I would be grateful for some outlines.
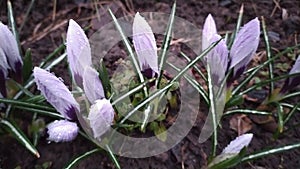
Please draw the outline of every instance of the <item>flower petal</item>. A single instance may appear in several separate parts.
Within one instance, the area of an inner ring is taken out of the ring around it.
[[[86,67],[84,72],[83,81],[83,86],[85,94],[89,101],[93,104],[96,100],[101,99],[105,97],[103,87],[101,82],[99,78],[99,73],[91,67]]]
[[[235,140],[231,141],[229,145],[224,149],[223,150],[221,154],[237,154],[245,147],[249,145],[253,137],[253,134],[251,133],[247,133],[249,134],[244,134],[236,138]]]
[[[248,63],[250,62],[256,51],[259,43],[260,29],[260,25],[259,20],[256,18],[244,25],[244,27],[238,32],[230,51],[230,55],[231,59],[230,69],[234,67],[234,75],[232,76],[236,77],[242,74],[244,71]]]
[[[21,57],[20,54],[17,42],[14,35],[12,33],[7,26],[0,22],[0,40],[1,38],[0,46],[5,54],[7,59],[7,61],[12,70],[16,77],[19,83],[22,76],[22,70],[23,62]]]
[[[114,110],[109,100],[105,99],[97,100],[96,100],[94,105],[91,106],[90,111],[88,117],[88,121],[89,119],[90,123],[93,133],[94,137],[99,139],[105,132],[109,130],[114,118]]]
[[[281,89],[280,93],[284,93],[288,91],[289,90],[290,90],[298,85],[299,85],[300,81],[300,76],[296,76],[294,77],[288,78],[286,79],[284,84],[282,88]],[[294,65],[290,71],[289,74],[291,74],[300,73],[300,55],[299,55]]]
[[[159,74],[158,67],[158,63],[157,48],[155,38],[153,32],[151,28],[145,19],[137,12],[134,19],[133,24],[133,42],[135,50],[136,51],[142,72],[149,70],[147,69],[151,69],[152,73],[151,75],[150,73],[150,77],[154,77],[155,73]]]
[[[78,134],[79,129],[76,123],[74,122],[70,122],[66,120],[55,120],[55,121],[47,125],[48,132],[47,130],[47,132],[49,136],[48,139],[49,141],[60,142],[68,142],[74,140]]]
[[[221,81],[224,79],[228,64],[228,56],[229,50],[228,52],[227,46],[224,40],[221,40],[216,46],[216,47],[211,50],[207,55],[207,61],[210,65],[212,73],[212,79],[214,83],[215,84],[219,86],[220,83],[221,85]],[[211,39],[211,43],[213,43],[221,39],[221,36],[217,34],[215,34]]]
[[[5,82],[8,75],[8,71],[9,67],[7,61],[4,51],[0,48],[0,93],[2,97],[0,97],[0,98],[5,97],[6,97],[7,93],[6,90],[6,86]]]
[[[74,98],[71,93],[65,85],[54,75],[49,72],[38,67],[35,67],[33,71],[34,78],[38,88],[44,96],[49,103],[60,113],[66,118],[71,120],[75,120],[76,118],[76,112],[74,111],[79,111],[79,105]]]
[[[67,32],[67,54],[68,60],[73,77],[75,81],[78,86],[82,87],[82,77],[84,72],[84,68],[87,66],[91,66],[92,64],[91,54],[91,50],[89,42],[84,32],[80,26],[73,20],[71,19],[69,22],[69,26]]]
[[[205,20],[202,32],[202,51],[208,48],[211,44],[211,37],[212,39],[214,35],[217,34],[217,30],[215,22],[211,14],[209,14]]]

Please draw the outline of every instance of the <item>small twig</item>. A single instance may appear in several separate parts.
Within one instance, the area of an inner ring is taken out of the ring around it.
[[[280,9],[281,9],[280,3],[279,5],[280,0],[276,1],[277,0],[273,0],[274,4],[275,2],[275,7],[273,9],[270,17],[274,17],[273,16],[275,13],[278,7],[279,10]]]
[[[57,0],[54,0],[53,4],[53,8],[52,21],[54,21],[56,16],[56,12]]]

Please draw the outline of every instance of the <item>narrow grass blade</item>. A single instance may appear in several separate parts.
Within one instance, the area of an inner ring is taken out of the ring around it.
[[[13,123],[12,123],[9,121],[4,119],[0,119],[0,124],[4,125],[9,133],[11,133],[21,144],[25,146],[27,150],[28,150],[32,153],[38,158],[40,157],[40,155],[36,148],[33,145],[29,140],[25,134]]]
[[[26,51],[23,63],[22,74],[23,78],[23,82],[26,82],[29,78],[32,72],[33,67],[31,54],[31,50],[29,47]]]
[[[2,98],[0,98],[0,103],[6,103],[8,104],[22,106],[29,107],[37,109],[46,110],[53,111],[57,111],[54,108],[43,105],[36,104],[28,102],[21,101],[17,100]]]
[[[68,165],[63,168],[68,169],[70,169],[74,167],[76,167],[74,166],[82,160],[93,154],[97,152],[99,152],[102,150],[98,148],[95,149],[94,149],[85,153],[74,159],[70,162],[68,163],[70,164],[66,164]]]
[[[198,83],[195,79],[192,78],[187,75],[184,75],[184,77],[192,86],[193,87],[197,90],[204,99],[207,104],[208,106],[209,104],[208,95],[204,88],[199,84]],[[179,72],[182,71],[174,65],[168,62],[166,62],[167,64],[175,70]]]
[[[294,97],[300,95],[300,92],[294,92],[289,94],[288,94],[284,96],[283,96],[281,100],[282,100]]]
[[[284,121],[283,120],[283,113],[284,115],[283,106],[281,104],[277,103],[276,104],[277,108],[278,120],[278,131],[279,133],[278,134],[283,132]]]
[[[64,50],[65,50],[65,44],[62,44],[57,48],[50,54],[40,63],[39,67],[44,68],[45,65],[58,54]]]
[[[10,26],[15,37],[18,45],[20,54],[21,54],[21,50],[22,51],[20,47],[20,44],[18,32],[16,26],[15,20],[13,12],[13,8],[10,0],[7,1],[8,15],[8,20],[9,26]]]
[[[144,100],[129,112],[120,122],[120,124],[122,124],[130,117],[139,109],[150,102],[152,100],[156,97],[166,92],[173,84],[173,83],[174,82],[170,83],[166,86],[163,88],[158,90],[152,94]]]
[[[25,16],[21,25],[19,29],[19,32],[21,32],[24,26],[27,21],[29,14],[30,13],[35,2],[35,0],[31,0],[30,4],[26,12]]]
[[[237,23],[236,27],[232,35],[231,36],[230,41],[228,45],[228,48],[231,49],[231,47],[235,39],[236,35],[238,32],[240,28],[243,16],[244,10],[244,6],[243,3],[240,9]]]
[[[65,117],[60,114],[56,112],[45,110],[38,109],[25,106],[14,106],[14,108],[17,108],[21,110],[25,110],[29,112],[32,112],[47,116],[52,117],[59,119],[65,119],[63,118]]]
[[[110,145],[106,145],[107,150],[111,158],[117,169],[121,169],[120,165],[116,157],[109,146]]]
[[[109,8],[108,10],[111,16],[116,27],[120,34],[125,47],[129,55],[134,67],[135,71],[137,74],[141,83],[143,83],[144,82],[144,78],[142,74],[137,60],[135,56],[132,48],[126,36],[117,20],[115,16]]]
[[[247,73],[250,73],[239,85],[235,87],[235,88],[232,92],[232,94],[233,96],[239,93],[240,90],[251,80],[260,69],[269,64],[269,63],[274,61],[275,59],[280,57],[281,56],[286,54],[287,53],[288,53],[297,48],[300,47],[300,44],[296,45],[295,46],[286,48],[285,50],[277,54],[273,57],[272,57],[260,65],[256,66],[256,67],[251,69],[251,73],[250,71],[247,71]]]
[[[196,65],[193,66],[193,67],[201,77],[202,78],[203,78],[205,82],[207,82],[207,78],[206,77]],[[180,53],[189,63],[191,60],[185,53],[181,52]]]
[[[282,147],[276,148],[271,149],[262,151],[248,155],[241,160],[242,162],[246,162],[260,158],[270,155],[280,153],[286,151],[292,150],[293,149],[300,148],[300,143],[296,143],[296,144],[287,145]]]
[[[175,17],[176,6],[176,2],[174,2],[168,23],[167,25],[166,34],[162,43],[161,51],[159,55],[160,60],[159,65],[159,69],[158,69],[160,73],[159,74],[156,83],[156,87],[159,88],[161,79],[162,79],[164,69],[164,65],[166,61],[167,52],[170,45],[170,44],[172,37],[171,37],[173,26],[174,21]]]
[[[262,19],[262,26],[264,38],[265,43],[266,47],[266,53],[268,60],[269,60],[273,59],[271,58],[271,50],[268,36],[265,20],[263,16],[261,17]],[[274,70],[273,61],[272,61],[268,63],[269,71],[269,78],[272,79],[274,78],[274,73],[273,68]],[[274,87],[274,82],[270,82],[270,86],[269,93],[273,93]]]
[[[262,115],[270,115],[273,113],[262,111],[253,110],[245,109],[234,109],[236,110],[232,110],[226,111],[223,115],[223,116],[235,114],[241,113],[243,114],[247,114]]]
[[[286,124],[295,113],[295,112],[300,110],[298,110],[299,104],[298,104],[293,107],[293,108],[284,119],[283,123]],[[283,106],[285,105],[280,104]]]

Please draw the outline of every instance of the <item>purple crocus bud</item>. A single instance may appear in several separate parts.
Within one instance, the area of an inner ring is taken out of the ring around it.
[[[108,100],[104,98],[100,100],[96,100],[95,102],[96,103],[91,106],[90,111],[88,117],[89,122],[90,120],[90,125],[92,129],[94,138],[95,138],[99,139],[105,132],[109,130],[111,125],[112,125],[114,117],[114,110],[109,100]]]
[[[209,14],[205,20],[202,32],[202,51],[208,48],[211,44],[211,40],[216,33],[217,35],[217,30],[215,22],[211,14]]]
[[[212,76],[212,81],[218,86],[220,85],[225,76],[226,70],[227,72],[228,60],[228,56],[229,50],[228,52],[227,46],[224,40],[221,40],[207,55],[207,60],[208,64],[210,64]],[[211,39],[211,43],[213,43],[221,39],[221,36],[217,34],[214,34]]]
[[[105,98],[103,87],[101,82],[99,78],[99,74],[96,70],[89,66],[85,68],[83,79],[83,88],[86,96],[90,102],[91,103],[93,104],[96,100],[100,99]]]
[[[230,51],[230,57],[231,61],[229,69],[233,69],[233,75],[232,80],[236,79],[239,76],[243,73],[246,67],[251,60],[255,53],[258,47],[259,42],[260,30],[260,24],[258,18],[255,18],[244,25],[238,33],[234,41]]]
[[[71,19],[69,22],[69,26],[67,32],[67,54],[68,60],[73,78],[78,86],[83,87],[82,83],[84,70],[86,66],[91,66],[92,64],[91,54],[91,50],[89,42],[84,32],[80,26],[73,20]]]
[[[155,38],[153,32],[151,28],[145,19],[137,12],[134,19],[133,24],[133,42],[135,50],[136,51],[139,62],[140,68],[142,72],[147,78],[151,78],[155,76],[155,72],[157,74],[159,73],[158,68],[158,63],[157,48]]]
[[[7,61],[13,73],[13,75],[18,82],[22,82],[22,70],[23,62],[21,57],[20,54],[17,42],[14,35],[12,33],[7,26],[0,22],[0,40],[1,38],[0,45],[0,49],[1,47],[7,59]]]
[[[38,67],[35,67],[33,71],[34,78],[38,88],[49,103],[60,113],[67,119],[72,120],[76,120],[76,112],[74,111],[78,111],[80,110],[79,105],[74,98],[71,93],[62,81],[61,81],[54,75],[49,72]]]
[[[74,140],[78,134],[79,129],[76,123],[65,120],[55,120],[55,121],[47,125],[48,132],[47,130],[47,132],[49,136],[48,139],[49,141],[60,142],[68,142]]]
[[[223,150],[221,154],[238,154],[243,148],[248,146],[250,143],[253,137],[253,134],[251,133],[247,133],[249,134],[245,134],[241,135],[234,140],[230,142],[230,144],[224,149]]]
[[[283,94],[287,92],[289,90],[290,90],[296,86],[300,83],[300,76],[295,76],[297,77],[293,77],[286,79],[284,84],[280,91],[281,94]],[[290,71],[289,74],[291,74],[300,73],[300,55],[299,55],[294,65]]]
[[[9,67],[7,61],[7,59],[3,50],[0,47],[0,98],[6,97],[7,93],[6,90],[6,86],[5,82],[8,75],[8,71]]]

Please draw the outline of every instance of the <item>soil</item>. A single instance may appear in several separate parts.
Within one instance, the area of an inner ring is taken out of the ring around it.
[[[87,32],[89,36],[103,25],[112,21],[105,10],[109,5],[118,18],[126,14],[133,14],[138,11],[143,12],[170,12],[172,3],[166,0],[160,1],[132,0],[113,1],[115,2],[98,0],[99,13],[101,17],[98,22],[94,1],[84,0],[66,0],[57,2],[56,12],[53,12],[53,1],[36,1],[21,31],[19,31],[20,42],[23,50],[31,47],[34,66],[38,65],[47,55],[64,42],[68,20],[72,18],[82,26],[90,28]],[[243,21],[248,21],[256,17],[264,16],[269,33],[273,35],[271,39],[272,52],[276,53],[290,46],[294,46],[299,41],[300,23],[300,1],[292,0],[278,2],[276,7],[277,0],[251,1],[223,0],[215,1],[177,0],[176,16],[182,17],[201,28],[206,16],[210,13],[214,16],[219,31],[223,32],[234,29],[237,20],[240,7],[243,3],[245,7]],[[39,140],[37,148],[41,155],[40,159],[35,157],[9,135],[2,135],[0,141],[0,168],[43,168],[47,163],[50,168],[62,168],[71,160],[97,146],[80,136],[70,143],[48,143],[45,135]],[[133,159],[118,157],[121,167],[127,169],[135,168],[139,169],[173,169],[177,168],[198,169],[206,163],[211,149],[211,141],[209,140],[203,144],[198,143],[198,138],[207,114],[207,106],[201,106],[200,114],[197,119],[196,124],[185,138],[169,151],[153,157],[138,159]],[[254,133],[254,137],[248,149],[249,153],[266,148],[276,147],[299,142],[300,131],[296,126],[300,121],[300,114],[296,114],[286,126],[288,130],[277,139],[273,139],[273,134],[254,124],[250,132]],[[294,150],[274,155],[239,165],[235,168],[300,168],[300,149]],[[106,152],[96,153],[81,161],[75,168],[116,168]],[[221,122],[222,126],[219,130],[217,151],[219,154],[229,142],[237,136],[236,132],[229,127],[230,117],[224,117]],[[22,24],[25,18],[26,13],[31,1],[14,0],[12,3],[18,29]],[[117,59],[125,55],[124,49],[120,46],[111,51],[109,59],[104,60],[111,72]],[[23,131],[27,132],[27,125],[31,120],[32,115],[28,112],[17,112],[13,114],[22,120],[18,121]],[[66,85],[70,85],[70,80],[65,62],[55,67],[54,72],[65,80]],[[5,0],[0,0],[0,20],[7,25],[7,6]],[[279,61],[294,64],[287,57],[283,56]],[[287,18],[282,18],[282,9],[286,10],[288,14]],[[258,51],[264,51],[264,44],[262,39]],[[47,122],[51,121],[50,117],[41,117]],[[300,98],[293,98],[292,102],[297,103]]]

